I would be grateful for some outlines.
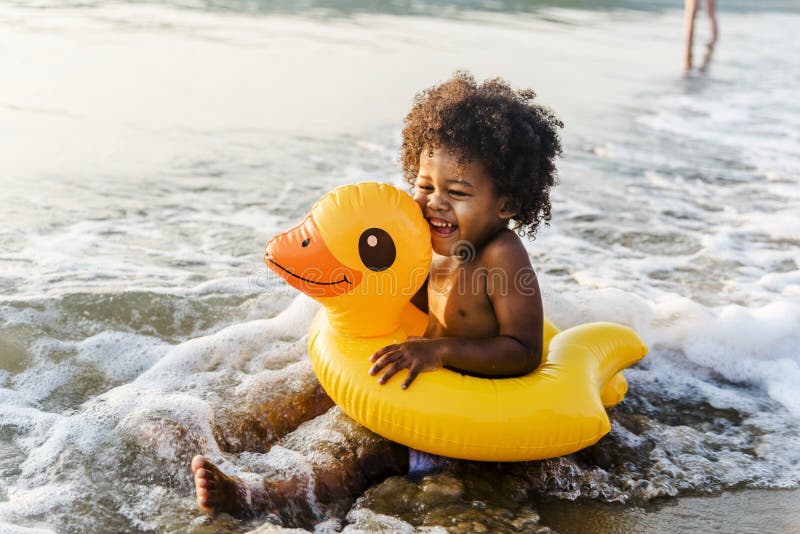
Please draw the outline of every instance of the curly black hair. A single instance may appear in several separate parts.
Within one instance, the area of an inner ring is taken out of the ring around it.
[[[405,118],[400,160],[405,178],[412,186],[418,173],[421,153],[445,147],[458,153],[460,165],[476,160],[484,165],[492,179],[498,195],[507,195],[516,214],[513,218],[515,231],[534,239],[540,221],[547,224],[551,217],[550,187],[556,184],[555,157],[562,155],[558,129],[564,125],[549,108],[533,103],[535,93],[530,89],[514,90],[501,78],[489,79],[478,85],[470,72],[458,71],[450,80],[416,94],[413,107]]]

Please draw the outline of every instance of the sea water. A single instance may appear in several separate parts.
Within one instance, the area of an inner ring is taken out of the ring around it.
[[[552,222],[527,246],[543,290],[546,314],[562,328],[597,319],[633,325],[651,348],[648,357],[626,373],[631,388],[625,402],[611,411],[612,431],[597,446],[561,459],[506,465],[470,463],[422,480],[395,477],[374,485],[342,514],[326,517],[310,496],[307,529],[359,531],[528,531],[545,528],[557,502],[621,503],[627,511],[665,497],[697,496],[747,488],[796,489],[800,483],[800,138],[798,10],[790,2],[720,3],[721,38],[707,68],[681,75],[683,13],[669,2],[280,2],[234,1],[108,2],[43,0],[0,4],[0,531],[36,532],[246,530],[262,522],[198,518],[188,460],[205,453],[231,471],[247,477],[266,464],[291,465],[301,476],[308,462],[270,444],[329,405],[295,406],[317,386],[307,361],[306,332],[317,305],[273,276],[261,262],[264,242],[297,222],[323,193],[343,183],[378,179],[404,188],[396,162],[403,118],[415,93],[465,67],[479,78],[503,76],[517,87],[531,87],[566,123]],[[241,411],[253,398],[275,408],[243,423]],[[700,14],[695,58],[701,63],[709,30]]]

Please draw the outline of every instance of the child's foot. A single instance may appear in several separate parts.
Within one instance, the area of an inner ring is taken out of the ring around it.
[[[224,474],[213,464],[204,457],[197,454],[191,462],[191,468],[194,474],[197,502],[201,511],[206,514],[227,513],[234,515],[241,515],[245,510],[243,499],[245,489],[241,480]]]

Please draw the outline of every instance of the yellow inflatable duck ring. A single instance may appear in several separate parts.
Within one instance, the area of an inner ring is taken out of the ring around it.
[[[632,328],[610,323],[585,324],[560,332],[546,321],[544,361],[536,371],[519,378],[488,379],[468,376],[446,369],[421,374],[407,391],[400,388],[404,372],[384,386],[368,373],[370,356],[378,349],[424,332],[427,318],[408,302],[428,276],[431,260],[429,229],[418,206],[408,194],[386,184],[364,183],[339,187],[321,198],[301,224],[273,238],[266,246],[265,263],[290,284],[323,304],[312,324],[309,336],[309,352],[315,372],[326,392],[341,409],[362,425],[391,440],[430,453],[461,459],[492,461],[520,461],[562,456],[592,445],[611,429],[605,409],[622,400],[628,387],[620,371],[643,358],[647,349]]]

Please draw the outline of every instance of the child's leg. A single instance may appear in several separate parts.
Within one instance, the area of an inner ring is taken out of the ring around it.
[[[266,372],[251,378],[242,391],[230,393],[225,405],[214,409],[214,438],[224,452],[265,452],[279,439],[302,424],[328,411],[334,404],[318,383],[310,363],[305,361],[277,371]]]
[[[263,470],[282,473],[253,482],[226,475],[204,457],[198,456],[192,460],[198,505],[204,513],[226,512],[241,516],[250,516],[272,511],[293,524],[308,524],[330,514],[336,515],[345,513],[356,497],[377,481],[392,475],[404,474],[408,468],[408,453],[406,448],[377,436],[354,422],[335,407],[325,414],[303,425],[276,444],[268,454],[260,456],[264,463]]]

